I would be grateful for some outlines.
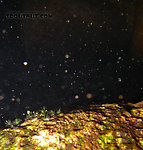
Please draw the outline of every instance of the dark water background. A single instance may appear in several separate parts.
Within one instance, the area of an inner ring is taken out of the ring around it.
[[[21,1],[1,1],[0,6],[0,120],[1,125],[4,125],[5,120],[12,119],[19,117],[23,118],[22,114],[28,110],[37,110],[44,106],[48,109],[52,109],[56,110],[59,108],[67,109],[78,105],[110,103],[125,102],[135,102],[142,101],[143,91],[143,35],[143,8],[143,3],[139,0],[126,1],[120,0],[119,2],[115,0],[101,0],[97,1],[93,0],[44,0],[39,2],[35,0]],[[40,13],[46,13],[50,15],[45,19],[6,19],[6,14],[11,12],[15,13],[19,12]]]

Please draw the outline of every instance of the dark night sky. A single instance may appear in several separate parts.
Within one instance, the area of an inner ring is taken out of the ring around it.
[[[106,103],[111,103],[125,101],[137,102],[142,100],[143,90],[143,73],[142,60],[132,54],[131,53],[133,30],[129,29],[127,19],[134,14],[120,8],[116,0],[115,2],[100,0],[96,1],[92,0],[48,0],[38,1],[34,0],[24,1],[1,1],[0,2],[0,66],[0,115],[1,121],[14,118],[23,115],[21,114],[27,110],[36,110],[45,105],[49,109],[67,108],[73,106],[93,103],[97,104]],[[47,13],[49,14],[48,18],[42,19],[7,19],[5,14],[13,11],[14,14],[19,12],[40,13]],[[134,5],[129,2],[130,6]]]

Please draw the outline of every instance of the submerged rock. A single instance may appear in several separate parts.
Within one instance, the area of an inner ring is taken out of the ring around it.
[[[132,105],[130,112],[126,110],[124,106],[120,106],[117,104],[104,104],[100,105],[91,105],[87,108],[78,109],[68,112],[62,112],[56,115],[54,115],[49,118],[45,115],[38,115],[45,117],[37,118],[39,117],[31,118],[26,120],[17,127],[5,129],[0,131],[0,149],[16,149],[20,150],[29,149],[33,149],[37,150],[41,149],[60,150],[73,150],[90,149],[88,150],[97,149],[108,149],[113,150],[122,149],[120,150],[129,149],[134,149],[139,150],[143,149],[143,107],[137,104],[129,104]]]

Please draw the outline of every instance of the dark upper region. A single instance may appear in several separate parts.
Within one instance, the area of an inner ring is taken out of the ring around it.
[[[13,119],[16,117],[22,117],[22,112],[29,110],[36,110],[43,106],[47,107],[49,109],[57,109],[61,107],[64,109],[72,108],[93,103],[99,104],[104,103],[109,103],[125,101],[136,101],[141,99],[142,95],[142,91],[141,89],[143,81],[142,77],[143,69],[141,59],[139,63],[135,57],[135,61],[131,61],[131,51],[133,35],[131,29],[127,31],[121,29],[128,29],[127,19],[126,15],[121,16],[121,8],[114,3],[99,1],[69,1],[65,0],[57,1],[39,1],[23,1],[23,10],[37,11],[41,10],[44,11],[44,7],[46,4],[46,10],[53,12],[53,17],[48,20],[20,20],[18,25],[16,20],[7,20],[3,22],[3,27],[7,28],[8,32],[3,40],[1,38],[2,48],[0,58],[1,58],[0,69],[1,78],[0,79],[0,96],[4,96],[4,100],[0,100],[0,116],[3,122],[6,119]],[[5,8],[10,9],[11,7],[11,2],[4,5]],[[88,99],[86,96],[87,92],[92,94],[92,98]],[[12,32],[9,28],[10,24],[14,26]],[[69,54],[69,59],[65,59],[65,54]],[[90,22],[94,23],[91,27],[87,27]],[[27,66],[22,63],[25,61],[29,62]],[[71,22],[67,24],[66,19]],[[117,82],[120,77],[122,81]],[[20,39],[15,38],[19,35]],[[15,3],[16,7],[20,6]],[[116,62],[120,59],[120,63]],[[69,72],[65,72],[66,68]]]

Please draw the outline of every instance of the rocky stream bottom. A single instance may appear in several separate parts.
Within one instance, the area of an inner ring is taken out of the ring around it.
[[[135,104],[130,103],[122,106],[117,104],[112,104],[92,105],[85,109],[76,109],[71,111],[67,113],[60,112],[60,113],[49,118],[42,118],[34,117],[27,119],[22,123],[15,127],[0,130],[0,150],[119,150],[139,150],[143,149],[143,102]]]

